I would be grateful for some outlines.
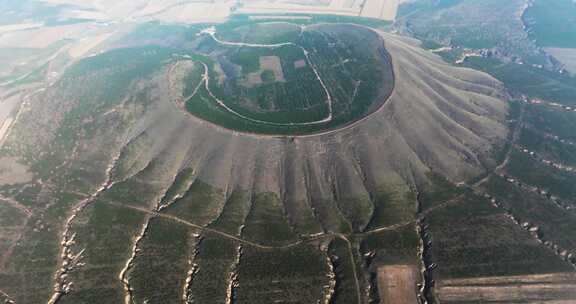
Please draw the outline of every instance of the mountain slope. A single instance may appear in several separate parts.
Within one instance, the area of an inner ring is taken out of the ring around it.
[[[15,156],[35,174],[34,182],[43,192],[25,204],[37,209],[31,220],[40,226],[27,230],[2,269],[4,277],[20,277],[35,273],[39,281],[36,291],[23,290],[24,282],[7,285],[2,290],[24,303],[39,303],[41,299],[60,299],[60,303],[95,303],[105,295],[110,303],[162,297],[172,302],[188,299],[217,298],[259,299],[264,303],[270,296],[259,284],[280,282],[283,298],[292,297],[306,304],[336,297],[368,298],[364,291],[374,284],[361,266],[360,243],[371,243],[362,237],[404,239],[401,243],[384,242],[387,252],[393,252],[394,262],[419,263],[417,253],[418,193],[435,187],[431,176],[439,173],[455,183],[476,177],[495,164],[492,153],[503,144],[508,134],[506,95],[500,83],[489,76],[472,70],[452,67],[418,47],[416,42],[381,32],[394,67],[395,87],[387,102],[374,113],[346,127],[314,135],[281,137],[235,132],[198,119],[175,104],[167,78],[172,51],[154,47],[114,51],[96,56],[97,69],[82,61],[70,69],[58,83],[29,97],[31,106],[16,123],[3,148],[3,155]],[[46,262],[30,268],[22,253],[42,256]],[[345,288],[332,282],[354,282],[355,288]],[[202,294],[202,282],[211,287],[213,294]],[[40,239],[46,250],[33,251]],[[113,59],[122,61],[120,65],[105,65]],[[281,259],[294,268],[274,264]],[[324,288],[308,288],[304,286],[329,286]],[[333,272],[341,266],[348,270]]]

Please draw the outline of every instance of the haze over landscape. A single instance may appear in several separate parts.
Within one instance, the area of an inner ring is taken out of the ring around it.
[[[576,303],[576,2],[572,0],[206,0],[0,0],[0,304],[37,304],[271,303],[334,304],[531,303]]]

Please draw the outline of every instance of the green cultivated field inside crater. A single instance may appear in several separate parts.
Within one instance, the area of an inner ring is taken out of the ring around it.
[[[101,71],[121,80],[119,88],[126,88],[126,81],[133,81],[167,73],[165,78],[170,89],[169,98],[160,102],[174,102],[184,111],[196,117],[228,129],[243,132],[274,135],[299,135],[319,133],[347,126],[378,110],[386,101],[394,88],[394,77],[391,60],[381,36],[368,28],[333,24],[313,24],[304,26],[282,22],[258,22],[246,21],[225,23],[215,27],[201,26],[184,27],[155,24],[145,24],[127,37],[122,44],[103,54],[85,59],[71,69],[67,76],[76,77],[83,74]],[[133,69],[132,64],[139,58],[145,61],[141,69]]]
[[[265,134],[294,135],[316,133],[349,125],[375,111],[387,100],[394,86],[394,79],[389,55],[380,36],[370,30],[358,27],[347,27],[335,25],[315,25],[304,27],[286,23],[252,23],[234,27],[225,25],[212,29],[211,36],[205,33],[201,44],[210,59],[207,63],[210,84],[201,88],[185,101],[187,110],[194,115],[229,129],[240,131]],[[198,86],[197,82],[185,85]]]

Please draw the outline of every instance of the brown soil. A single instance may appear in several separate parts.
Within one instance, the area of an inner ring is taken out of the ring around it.
[[[418,303],[417,294],[418,268],[414,265],[391,265],[387,266],[378,267],[378,287],[380,295],[380,304],[409,304]]]
[[[452,303],[461,302],[512,303],[576,303],[576,274],[558,273],[556,274],[513,276],[491,277],[445,280],[441,281],[437,289],[438,296],[442,302],[448,302]],[[554,299],[554,302],[548,302],[549,299]]]

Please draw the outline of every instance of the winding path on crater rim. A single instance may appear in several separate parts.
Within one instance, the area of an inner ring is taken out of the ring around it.
[[[176,102],[180,109],[190,116],[200,121],[208,123],[218,128],[238,133],[264,138],[276,137],[280,138],[291,137],[305,138],[326,135],[352,128],[365,121],[374,114],[382,109],[386,102],[394,94],[396,77],[393,62],[387,52],[386,56],[390,61],[392,77],[392,88],[390,92],[382,98],[383,100],[376,109],[364,115],[359,119],[351,121],[339,127],[332,128],[322,131],[318,131],[307,134],[267,134],[245,131],[239,131],[225,127],[190,113],[186,108],[185,103],[196,95],[198,91],[203,84],[211,98],[215,100],[218,105],[233,115],[252,122],[268,125],[277,126],[298,126],[315,125],[325,123],[332,121],[332,98],[323,80],[309,57],[309,52],[302,47],[294,43],[290,42],[271,44],[254,44],[248,43],[223,41],[216,36],[216,31],[213,26],[202,31],[197,35],[209,35],[216,42],[222,45],[261,48],[276,48],[291,45],[302,49],[316,76],[323,88],[326,94],[329,107],[329,116],[319,121],[308,122],[304,123],[277,123],[259,120],[248,117],[237,112],[226,105],[224,101],[215,96],[211,90],[209,84],[210,78],[208,66],[203,62],[190,59],[181,59],[180,61],[190,61],[194,63],[200,62],[204,69],[202,78],[191,94],[181,99],[181,102]],[[340,23],[344,25],[352,26],[372,31],[376,33],[383,38],[383,32],[377,31],[369,27],[351,23]],[[173,70],[179,62],[178,60],[168,71],[168,80],[171,86],[174,85],[171,76]],[[283,22],[297,26],[303,31],[307,27],[287,22]]]
[[[216,32],[213,26],[202,31],[200,34],[209,34],[213,40],[220,44],[228,46],[248,47],[257,48],[277,48],[285,46],[294,46],[300,48],[303,52],[317,79],[323,88],[326,95],[329,113],[327,117],[321,120],[302,123],[277,123],[250,118],[235,111],[226,105],[225,102],[215,96],[209,87],[209,83],[210,79],[209,74],[209,70],[207,66],[204,62],[201,62],[205,71],[201,83],[204,82],[206,89],[212,98],[216,101],[218,105],[234,115],[249,121],[262,124],[278,126],[297,126],[316,125],[332,121],[333,115],[332,97],[330,93],[315,66],[310,59],[308,51],[301,46],[291,42],[265,45],[266,44],[254,44],[223,41],[216,37]],[[189,99],[193,97],[197,91],[197,88],[190,97],[186,98]],[[303,26],[299,28],[303,30]]]

